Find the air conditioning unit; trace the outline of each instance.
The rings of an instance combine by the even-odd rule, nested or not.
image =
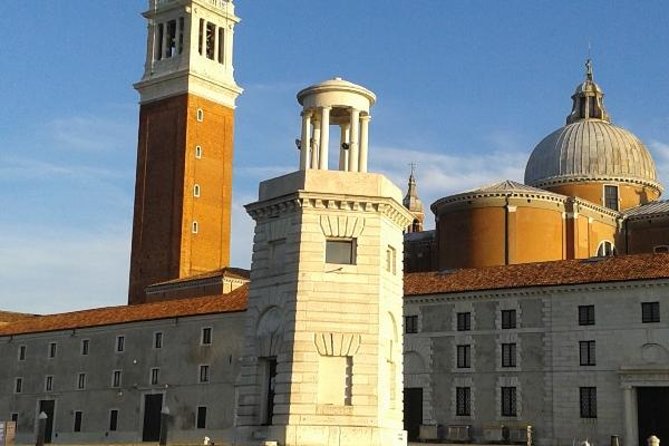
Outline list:
[[[483,431],[483,437],[486,442],[500,442],[504,441],[503,432],[503,426],[499,425],[500,426],[494,425],[496,426],[484,426]]]
[[[471,426],[467,425],[449,425],[447,431],[447,440],[455,442],[471,442],[470,432]]]
[[[439,440],[439,429],[438,425],[419,425],[419,439],[422,441]]]

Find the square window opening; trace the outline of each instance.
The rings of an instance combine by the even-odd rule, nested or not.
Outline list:
[[[337,264],[356,264],[356,239],[331,239],[326,240],[325,259],[326,263]]]
[[[660,322],[660,306],[659,302],[644,302],[640,305],[642,305],[642,323],[655,323]]]

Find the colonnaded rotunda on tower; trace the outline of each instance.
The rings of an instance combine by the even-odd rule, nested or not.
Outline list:
[[[630,131],[613,124],[604,104],[603,89],[594,81],[592,63],[588,59],[584,81],[577,86],[572,96],[573,105],[564,125],[541,140],[532,152],[526,165],[524,184],[508,180],[437,199],[430,207],[435,216],[435,231],[421,231],[424,216],[423,205],[417,197],[415,178],[412,173],[404,203],[414,214],[415,219],[406,236],[406,271],[429,271],[572,259],[581,259],[606,255],[667,252],[669,203],[658,201],[663,189],[657,178],[656,168],[652,156],[641,140]]]

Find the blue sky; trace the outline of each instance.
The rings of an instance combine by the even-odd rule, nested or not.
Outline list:
[[[596,78],[606,93],[605,103],[615,123],[633,131],[648,145],[656,160],[661,181],[669,180],[669,6],[665,0],[596,1],[380,0],[326,2],[322,0],[293,0],[282,2],[236,0],[237,14],[243,19],[235,34],[235,75],[245,92],[238,101],[236,128],[232,263],[247,268],[250,263],[252,223],[241,206],[255,199],[258,181],[297,169],[297,154],[293,141],[299,134],[299,110],[294,93],[306,86],[338,75],[366,86],[378,95],[370,130],[370,168],[387,174],[404,188],[410,162],[418,163],[419,192],[427,205],[442,196],[505,178],[521,180],[528,155],[541,138],[564,123],[573,89],[583,77],[583,64],[591,41]],[[142,0],[93,2],[81,0],[39,1],[39,15],[22,0],[4,0],[0,25],[3,30],[0,94],[4,105],[0,109],[0,309],[44,313],[126,303],[137,128],[138,98],[131,85],[143,74],[146,24],[140,14],[148,5]]]

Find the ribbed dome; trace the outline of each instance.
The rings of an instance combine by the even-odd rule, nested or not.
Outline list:
[[[605,181],[626,182],[651,186],[661,191],[661,186],[657,183],[655,163],[646,147],[636,136],[627,130],[612,124],[603,103],[603,90],[593,81],[592,64],[589,59],[586,63],[586,78],[577,88],[572,96],[573,104],[572,111],[566,118],[567,125],[555,131],[543,139],[534,149],[527,163],[525,173],[525,183],[537,187],[543,187],[571,182]]]
[[[594,119],[583,119],[556,130],[541,141],[534,149],[528,161],[525,172],[525,183],[538,187],[572,181],[603,180],[620,180],[651,185],[659,188],[656,178],[656,170],[654,162],[649,152],[642,142],[631,132],[602,120]]]

